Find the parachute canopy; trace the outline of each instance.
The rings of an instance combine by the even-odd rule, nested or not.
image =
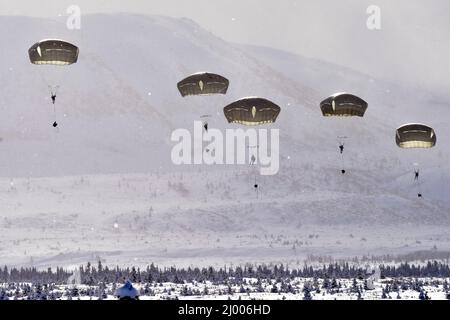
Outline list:
[[[226,94],[229,84],[229,80],[220,75],[206,72],[202,72],[194,74],[179,82],[177,85],[180,92],[183,97],[191,95],[205,95],[222,94]]]
[[[430,127],[423,124],[413,123],[409,124],[405,124],[396,130],[396,141],[397,145],[401,148],[430,148],[435,146],[436,142],[436,135],[434,129]]]
[[[247,97],[234,102],[224,108],[224,113],[229,123],[237,123],[250,126],[275,122],[281,110],[279,106],[270,101],[263,98],[253,97]]]
[[[47,40],[43,40],[35,44],[30,48],[28,52],[31,63],[39,65],[70,65],[76,63],[78,59],[79,50],[78,47],[72,44],[65,41],[53,39],[49,39]]]
[[[321,102],[320,107],[324,116],[356,116],[363,117],[368,105],[364,100],[354,95],[346,93],[337,93],[327,98]]]

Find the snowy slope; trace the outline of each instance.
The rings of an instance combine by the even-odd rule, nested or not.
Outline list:
[[[161,264],[181,263],[188,264],[299,260],[312,253],[343,256],[407,251],[434,247],[449,249],[450,176],[447,161],[450,151],[447,141],[450,110],[445,96],[376,79],[351,70],[271,49],[230,44],[216,37],[189,20],[155,16],[121,15],[92,15],[84,18],[82,31],[66,31],[64,22],[15,17],[0,17],[3,27],[0,34],[8,45],[0,50],[0,85],[2,89],[0,129],[0,177],[0,206],[2,214],[0,240],[0,263],[35,263],[41,265],[80,263],[101,256],[111,263],[121,263],[136,259],[140,263],[155,261]],[[226,123],[221,108],[236,99],[250,95],[264,96],[279,104],[282,110],[276,124],[267,127],[279,128],[281,136],[281,167],[278,176],[257,178],[262,192],[257,199],[254,189],[254,169],[246,167],[173,166],[170,160],[170,133],[178,127],[192,130],[193,122],[206,113],[214,115],[210,125],[221,129],[238,127]],[[38,40],[51,37],[64,38],[80,46],[79,64],[47,74],[29,63],[26,49]],[[175,83],[188,74],[204,70],[220,73],[232,81],[227,96],[181,98]],[[369,111],[363,119],[323,119],[318,105],[323,98],[337,91],[352,91],[369,101]],[[427,122],[435,128],[438,136],[438,147],[422,152],[406,152],[397,148],[393,139],[396,126],[412,121]],[[57,132],[51,127],[53,113],[44,79],[49,75],[62,77],[57,103],[60,128]],[[350,170],[344,178],[341,174],[336,139],[337,135],[348,135],[346,163]],[[412,165],[415,161],[422,165],[424,200],[418,200],[412,182]]]

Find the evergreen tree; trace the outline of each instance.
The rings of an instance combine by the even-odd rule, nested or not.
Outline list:
[[[447,280],[446,278],[443,284],[443,291],[447,293],[449,290],[449,286]]]
[[[227,293],[227,294],[231,296],[231,294],[232,296],[234,292],[230,284],[228,284]]]
[[[358,289],[358,298],[356,299],[360,300],[363,300],[362,296],[360,291]]]
[[[386,299],[389,297],[387,297],[385,288],[382,288],[382,295],[381,299]]]
[[[311,291],[308,284],[305,283],[304,287],[303,288],[303,294],[304,292],[303,300],[312,300],[312,296],[310,292]]]
[[[320,293],[320,287],[319,282],[317,276],[314,276],[313,281],[313,287],[316,293]]]
[[[8,296],[7,295],[6,290],[3,288],[1,288],[0,291],[0,300],[9,300]]]
[[[258,279],[256,291],[260,293],[265,292],[264,287],[262,285],[262,281],[261,283],[260,279]]]
[[[328,289],[332,286],[331,285],[330,281],[328,277],[326,277],[323,282],[322,287],[322,288],[327,289]]]
[[[273,284],[272,288],[271,289],[271,293],[279,293],[278,289],[276,285],[277,284]]]
[[[336,278],[334,278],[332,279],[331,288],[334,289],[335,289],[339,287],[337,282]]]
[[[351,287],[350,291],[354,293],[359,292],[359,290],[356,278],[354,278],[352,283],[352,287]]]
[[[425,290],[421,289],[419,295],[419,299],[422,300],[428,300],[428,296],[427,295],[424,291]]]

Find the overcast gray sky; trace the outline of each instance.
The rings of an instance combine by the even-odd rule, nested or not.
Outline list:
[[[66,8],[72,4],[79,5],[83,13],[105,13],[128,12],[144,14],[155,14],[190,18],[215,34],[229,41],[267,46],[289,51],[343,65],[379,77],[395,80],[409,81],[416,84],[450,87],[449,71],[450,33],[450,20],[447,16],[450,11],[450,1],[445,0],[258,0],[81,0],[0,0],[0,14],[48,17],[55,17],[66,13]],[[381,31],[369,31],[366,26],[367,15],[366,10],[369,5],[378,5],[381,9]]]

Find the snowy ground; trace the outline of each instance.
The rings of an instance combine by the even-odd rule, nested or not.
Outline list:
[[[217,266],[252,263],[277,263],[301,265],[308,255],[341,257],[368,256],[406,253],[419,250],[450,249],[450,237],[444,215],[440,215],[433,202],[408,199],[406,195],[368,190],[367,195],[356,194],[350,189],[346,192],[339,192],[330,185],[328,190],[317,188],[306,179],[300,181],[281,176],[261,181],[261,192],[257,197],[251,182],[253,177],[247,168],[220,172],[188,172],[171,174],[82,176],[53,178],[5,179],[0,181],[1,202],[0,265],[31,265],[44,268],[57,265],[69,267],[100,260],[107,265],[147,265],[153,262],[161,266]],[[422,217],[421,212],[432,212],[426,217]],[[281,186],[271,190],[271,184]]]
[[[301,300],[305,296],[303,289],[307,282],[312,287],[313,279],[303,278],[296,278],[289,282],[292,287],[292,292],[283,292],[281,284],[272,280],[270,283],[263,281],[261,286],[257,285],[257,279],[246,279],[246,284],[241,286],[215,285],[210,282],[182,284],[168,283],[139,284],[134,286],[140,291],[140,300],[165,300],[169,299],[190,300],[229,300]],[[100,294],[104,300],[115,300],[113,293],[120,284],[110,284],[100,290],[95,286],[77,285],[79,286],[54,285],[50,288],[41,286],[39,290],[46,299],[65,299],[98,300]],[[358,300],[358,293],[352,292],[353,280],[345,279],[336,279],[340,287],[329,290],[322,288],[323,280],[318,279],[317,283],[320,293],[315,290],[310,291],[313,300]],[[424,281],[422,289],[431,300],[447,300],[447,294],[442,286],[445,279],[429,278],[419,279],[400,279],[405,282]],[[374,290],[361,290],[361,299],[368,300],[382,300],[383,290],[393,279],[387,278],[374,283]],[[419,300],[419,291],[399,288],[398,291],[391,291],[386,294],[385,299]],[[0,284],[0,289],[5,288],[5,293],[13,300],[15,295],[19,299],[28,299],[27,295],[23,293],[23,288],[18,290],[12,290],[12,285]],[[365,282],[361,280],[357,280],[357,286],[362,288]]]

